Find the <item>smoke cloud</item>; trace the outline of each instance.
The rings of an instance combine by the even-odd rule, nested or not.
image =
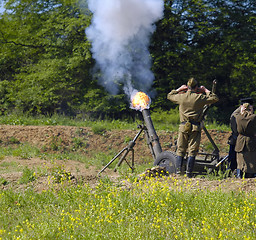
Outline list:
[[[150,35],[154,32],[155,28],[154,23],[158,20],[162,18],[163,14],[164,4],[163,0],[88,0],[88,6],[93,15],[91,25],[87,28],[86,33],[88,38],[92,44],[92,53],[97,65],[97,69],[100,70],[99,83],[104,86],[109,93],[113,94],[117,94],[122,86],[126,94],[130,97],[135,88],[145,92],[149,91],[152,85],[154,79],[154,75],[151,71],[151,58],[148,49],[150,39]]]

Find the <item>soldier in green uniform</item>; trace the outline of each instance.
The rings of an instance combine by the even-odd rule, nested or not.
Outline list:
[[[238,135],[236,142],[235,150],[237,153],[237,171],[240,171],[245,174],[245,177],[254,177],[256,173],[256,114],[253,114],[253,106],[248,103],[244,103],[241,107],[241,114],[237,115],[236,119],[237,123],[237,127]],[[240,172],[241,175],[237,177],[242,177]]]
[[[167,99],[179,105],[180,124],[179,128],[179,132],[177,144],[177,150],[176,173],[180,175],[185,154],[188,149],[188,159],[187,164],[186,173],[188,177],[192,177],[192,173],[196,156],[198,152],[201,138],[201,123],[203,115],[203,109],[205,105],[214,103],[219,100],[216,94],[213,93],[203,86],[198,87],[198,82],[193,78],[189,78],[187,85],[183,85],[177,89],[172,91],[167,95]]]

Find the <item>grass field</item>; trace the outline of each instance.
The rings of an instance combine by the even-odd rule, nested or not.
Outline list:
[[[21,187],[4,189],[4,185],[8,184],[6,180],[0,176],[0,232],[0,239],[110,239],[225,239],[255,239],[256,233],[256,191],[243,191],[245,179],[238,182],[239,186],[235,190],[218,188],[218,180],[214,179],[217,187],[213,189],[205,188],[199,188],[200,183],[199,179],[191,179],[170,177],[138,179],[136,173],[120,172],[119,178],[114,181],[107,176],[99,178],[96,184],[86,183],[81,179],[74,184],[69,173],[64,167],[54,169],[44,168],[30,169],[25,167],[18,183]],[[11,156],[28,159],[35,157],[52,161],[56,158],[64,160],[68,153],[46,154],[43,157],[37,148],[20,144],[18,148],[12,149],[8,145],[1,148],[1,161],[7,156]],[[57,119],[30,119],[16,118],[19,124],[55,124],[72,125],[74,122],[61,122],[61,118]],[[48,188],[39,192],[33,188],[33,183],[39,180],[41,175],[48,176]],[[87,124],[92,127],[97,126],[95,131],[104,128],[111,128],[111,122],[100,122]],[[1,164],[1,168],[17,171],[18,165],[15,163]],[[134,123],[115,122],[115,127],[119,129],[132,127]],[[156,118],[157,125],[161,130],[165,125],[160,124],[162,120]],[[0,121],[3,125],[7,119],[1,118]],[[145,169],[145,166],[138,166],[138,169]],[[252,180],[251,184],[255,186],[256,182]],[[232,184],[232,179],[228,182]],[[211,177],[207,181],[211,181]]]
[[[141,123],[141,119],[136,117],[134,121],[130,120],[123,120],[125,121],[117,120],[92,120],[85,118],[81,119],[76,119],[59,115],[47,116],[39,116],[35,117],[27,116],[17,115],[11,114],[13,115],[0,116],[0,124],[19,125],[61,125],[82,127],[91,127],[97,129],[98,128],[102,129],[103,128],[108,130],[113,129],[137,129],[137,124]],[[168,112],[161,112],[159,111],[151,113],[151,117],[154,124],[156,130],[178,131],[179,115],[177,108],[176,110],[171,110]],[[205,123],[208,129],[213,129],[225,131],[229,131],[230,127],[224,124],[220,124],[216,122],[210,122],[206,121]]]
[[[246,193],[240,192],[223,192],[220,188],[214,191],[200,190],[192,190],[190,180],[185,181],[183,185],[177,184],[178,180],[166,178],[160,180],[150,179],[143,181],[132,182],[129,178],[114,184],[104,177],[94,189],[85,184],[79,184],[75,186],[71,186],[63,181],[58,187],[39,193],[29,189],[23,192],[5,191],[0,191],[0,204],[1,208],[0,219],[0,239],[7,239],[255,239],[256,223],[256,196],[255,192]],[[130,182],[129,188],[122,188],[124,181]]]

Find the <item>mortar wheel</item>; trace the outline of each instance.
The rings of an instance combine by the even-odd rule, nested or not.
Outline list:
[[[162,151],[157,157],[154,162],[154,165],[159,165],[157,166],[165,167],[167,172],[170,174],[172,173],[176,173],[176,157],[177,157],[173,152],[167,151]]]

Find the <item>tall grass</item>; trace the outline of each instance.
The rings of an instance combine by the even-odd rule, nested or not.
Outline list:
[[[155,179],[149,179],[145,181],[133,182],[129,179],[124,180],[131,184],[129,188],[118,187],[107,178],[103,178],[96,187],[92,188],[86,184],[79,184],[75,186],[63,186],[57,190],[51,189],[38,194],[31,189],[18,193],[11,190],[4,191],[0,189],[0,239],[7,239],[136,239],[240,239],[255,239],[256,223],[256,207],[255,202],[256,196],[255,192],[246,193],[242,192],[222,192],[219,188],[214,191],[198,190],[192,190],[190,180],[181,184],[177,180],[169,178],[159,181]]]
[[[138,124],[142,124],[142,118],[136,117],[134,121],[116,120],[93,120],[87,119],[73,118],[61,115],[56,114],[50,117],[42,115],[38,116],[18,115],[13,114],[11,115],[4,115],[0,116],[0,124],[13,125],[60,125],[69,126],[86,127],[90,127],[98,131],[100,128],[100,131],[116,129],[136,129]],[[179,114],[178,109],[172,109],[169,111],[152,111],[151,116],[154,126],[156,130],[177,131],[179,123]],[[230,130],[229,126],[215,122],[210,122],[206,120],[205,122],[207,129],[214,129],[226,131]]]

